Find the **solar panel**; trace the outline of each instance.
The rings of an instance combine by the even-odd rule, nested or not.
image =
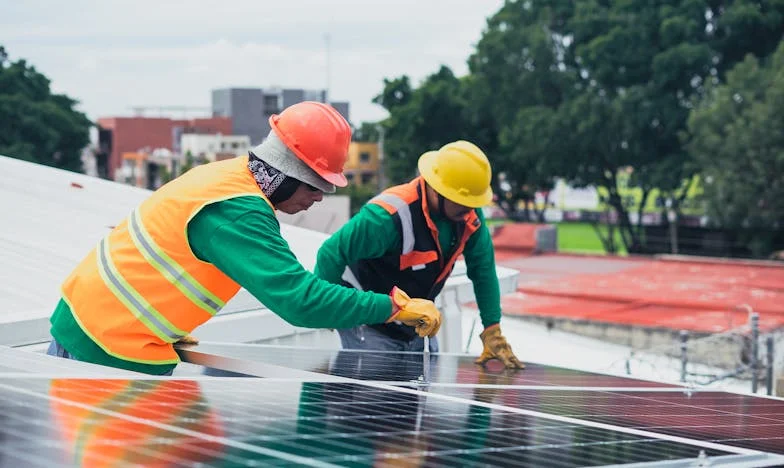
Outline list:
[[[0,467],[69,465],[302,466],[488,465],[493,466],[769,466],[784,464],[781,430],[784,420],[784,400],[716,392],[694,392],[686,388],[612,376],[534,365],[519,373],[476,366],[469,355],[436,355],[431,363],[435,380],[427,386],[410,382],[423,373],[421,353],[375,353],[272,346],[205,344],[180,350],[185,359],[195,358],[185,378],[144,377],[108,368],[0,347],[0,357],[13,364],[0,368]],[[246,375],[240,378],[212,375]]]
[[[284,346],[256,345],[202,342],[197,346],[182,347],[179,351],[185,361],[209,366],[223,364],[230,360],[241,367],[225,369],[266,377],[292,376],[291,369],[365,380],[403,383],[419,379],[423,374],[423,353],[318,349]],[[498,361],[491,361],[485,369],[473,363],[474,357],[465,355],[432,353],[430,362],[432,382],[470,385],[485,384],[489,385],[611,387],[649,387],[674,388],[679,386],[622,377],[618,377],[530,363],[523,372],[504,372]]]
[[[419,379],[424,367],[422,353],[401,353],[311,349],[279,346],[204,343],[179,350],[185,361],[197,363],[209,362],[213,366],[265,377],[275,377],[296,368],[301,378],[334,377],[368,382],[368,385],[391,384],[418,390],[426,390],[431,397],[441,396],[475,404],[482,404],[538,418],[562,417],[571,423],[598,424],[597,429],[642,431],[652,437],[673,437],[768,453],[784,454],[784,400],[718,392],[704,392],[681,386],[608,375],[530,364],[522,371],[504,370],[498,363],[485,367],[474,364],[472,355],[434,354],[430,364],[432,381],[425,387]]]
[[[34,377],[5,379],[0,384],[0,438],[0,466],[50,466],[54,464],[100,465],[199,464],[223,464],[241,466],[357,466],[405,464],[412,465],[594,466],[622,463],[673,463],[665,466],[686,466],[702,457],[715,466],[733,462],[771,463],[773,459],[762,454],[718,445],[667,438],[642,432],[581,423],[564,417],[532,414],[445,396],[374,384],[244,378],[154,379],[56,379]]]
[[[474,399],[513,408],[527,409],[624,427],[642,429],[664,434],[687,437],[784,455],[784,400],[712,391],[665,391],[657,390],[641,392],[633,390],[617,391],[593,391],[581,389],[574,391],[543,389],[487,388],[472,389],[435,387],[433,391],[461,398]]]

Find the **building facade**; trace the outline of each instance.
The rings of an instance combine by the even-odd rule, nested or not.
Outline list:
[[[199,134],[189,133],[181,135],[180,148],[181,155],[189,155],[198,160],[212,162],[247,154],[251,147],[251,140],[249,135]]]
[[[161,148],[153,150],[146,150],[134,152],[124,152],[121,156],[121,164],[115,172],[115,181],[146,189],[155,190],[173,178],[178,172],[182,165],[177,156],[168,149]]]
[[[261,143],[266,137],[271,129],[268,119],[274,114],[278,114],[288,107],[299,102],[308,101],[326,102],[326,91],[318,90],[268,88],[226,88],[212,90],[212,110],[213,116],[227,117],[232,119],[232,133],[239,135],[249,135],[253,146]],[[349,102],[332,102],[331,105],[349,122]]]
[[[265,138],[268,132],[269,126],[260,109],[264,109],[265,103],[264,96],[260,88],[230,88],[212,90],[212,116],[230,118],[232,122],[231,131],[226,133],[241,135],[249,135],[252,144],[258,144]]]
[[[348,158],[344,168],[346,176],[350,183],[356,185],[377,185],[380,165],[379,154],[379,147],[378,143],[370,142],[351,142],[349,149]]]
[[[228,135],[232,134],[232,122],[230,118],[224,117],[199,118],[186,120],[165,118],[131,117],[109,117],[98,119],[99,130],[98,139],[97,171],[100,176],[112,180],[116,179],[116,171],[122,164],[122,153],[135,153],[142,148],[161,149],[167,149],[173,152],[178,153],[179,137],[185,133],[219,133]]]

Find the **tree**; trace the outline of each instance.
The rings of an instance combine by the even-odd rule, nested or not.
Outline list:
[[[556,129],[555,110],[545,106],[523,107],[518,113],[514,121],[502,128],[499,138],[499,149],[493,165],[496,176],[495,192],[498,196],[498,204],[508,216],[517,218],[517,203],[523,201],[523,220],[532,221],[534,217],[529,211],[529,206],[533,206],[534,213],[537,221],[544,222],[544,212],[547,207],[548,196],[555,182],[553,175],[555,171],[550,165],[549,155],[559,143]],[[537,191],[544,194],[545,204],[538,208],[535,203]]]
[[[374,99],[388,110],[390,116],[381,123],[384,128],[385,142],[384,146],[386,171],[392,182],[400,183],[409,179],[416,174],[417,160],[424,152],[437,149],[450,141],[461,139],[471,140],[475,132],[470,116],[470,110],[467,105],[465,87],[462,81],[456,77],[448,67],[442,66],[437,72],[427,77],[417,89],[410,88],[408,77],[404,76],[393,80],[385,80],[384,91]]]
[[[751,54],[729,71],[725,84],[711,87],[689,118],[688,125],[690,136],[688,147],[705,178],[705,195],[711,219],[722,228],[746,231],[750,237],[748,241],[752,251],[757,257],[770,253],[771,230],[784,228],[784,112],[784,41],[773,56],[764,64]]]
[[[629,252],[645,251],[640,216],[633,226],[629,209],[637,208],[639,216],[650,191],[657,187],[677,210],[697,172],[680,138],[694,100],[704,92],[706,83],[723,79],[724,71],[747,52],[765,56],[780,40],[784,26],[784,1],[740,1],[676,0],[653,2],[646,0],[607,1],[585,0],[577,2],[509,0],[491,17],[469,65],[477,90],[472,93],[483,106],[479,112],[497,131],[499,149],[505,163],[524,181],[532,176],[519,170],[520,166],[536,172],[542,170],[567,178],[572,184],[602,186],[608,194],[607,202],[617,214],[624,244]],[[618,173],[632,168],[631,183],[643,189],[643,203],[636,207],[627,206],[619,193]],[[542,152],[540,141],[545,141],[550,151]],[[738,30],[751,39],[739,38]]]
[[[81,151],[89,142],[89,129],[92,124],[83,113],[73,109],[78,102],[65,95],[50,93],[50,80],[22,59],[11,62],[5,49],[0,45],[0,153],[7,156],[78,172],[82,171]]]
[[[558,169],[551,167],[550,155],[561,140],[555,129],[555,111],[569,91],[573,79],[557,68],[562,50],[558,43],[560,39],[548,27],[549,21],[563,13],[545,9],[534,11],[532,2],[522,3],[508,2],[496,14],[491,17],[474,53],[468,60],[471,75],[467,81],[479,137],[487,151],[493,155],[494,188],[499,197],[499,206],[510,216],[517,216],[517,205],[523,201],[523,219],[530,220],[529,206],[535,199],[536,192],[550,193]],[[543,221],[544,207],[536,213],[539,221]]]
[[[373,143],[379,141],[380,133],[378,127],[380,123],[374,122],[363,122],[359,128],[354,129],[352,136],[352,140],[356,142],[368,142]]]

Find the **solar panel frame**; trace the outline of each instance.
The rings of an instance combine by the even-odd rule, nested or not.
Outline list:
[[[198,345],[178,347],[178,352],[183,361],[210,367],[217,367],[263,377],[294,376],[299,373],[290,370],[299,370],[310,374],[298,374],[307,378],[315,373],[345,377],[360,380],[392,382],[403,384],[419,380],[424,375],[422,353],[308,348],[257,344],[243,344],[203,342]],[[507,372],[496,360],[484,367],[474,364],[475,357],[463,354],[445,353],[431,353],[431,383],[435,384],[561,386],[596,387],[683,388],[678,385],[596,373],[529,363],[524,371]],[[233,369],[226,368],[231,363]]]

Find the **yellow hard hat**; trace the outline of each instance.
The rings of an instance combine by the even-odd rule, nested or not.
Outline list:
[[[490,164],[484,152],[477,146],[469,142],[461,140],[446,144],[438,150],[424,153],[419,159],[418,164],[419,172],[425,180],[434,190],[445,198],[455,203],[472,208],[482,207],[492,202],[493,194],[490,185],[492,176]]]

